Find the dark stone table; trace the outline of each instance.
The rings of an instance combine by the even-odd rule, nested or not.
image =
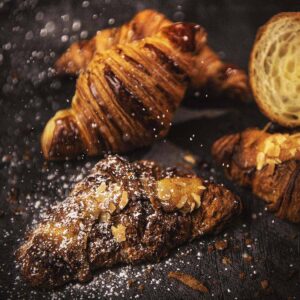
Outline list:
[[[214,140],[224,134],[244,129],[249,126],[264,126],[268,122],[258,111],[254,104],[241,104],[190,93],[176,116],[175,123],[166,139],[146,148],[127,155],[130,159],[154,159],[166,165],[187,164],[184,157],[189,153],[197,157],[197,163],[194,167],[195,171],[205,177],[225,184],[241,197],[245,206],[244,213],[220,235],[208,237],[201,241],[196,241],[175,251],[170,258],[154,265],[122,266],[97,273],[92,281],[85,285],[71,284],[53,291],[31,289],[22,282],[15,264],[14,252],[22,240],[25,233],[52,204],[63,199],[74,183],[82,178],[96,162],[96,158],[77,161],[54,163],[45,162],[40,152],[39,140],[44,124],[55,111],[68,105],[74,90],[74,79],[54,77],[51,68],[58,55],[73,41],[81,37],[91,37],[98,29],[121,24],[132,16],[138,10],[148,7],[156,8],[174,20],[187,20],[202,24],[208,31],[210,44],[227,60],[247,68],[249,53],[258,27],[277,12],[300,10],[299,0],[274,1],[216,0],[131,1],[127,0],[83,1],[0,0],[0,299],[105,299],[109,298],[182,299],[300,299],[300,243],[299,226],[280,221],[265,209],[263,202],[251,195],[250,191],[239,187],[225,179],[219,169],[214,166],[210,154],[210,148]],[[168,272],[177,270],[192,275],[202,281],[210,290],[209,294],[203,295],[167,278]],[[223,250],[214,250],[215,242],[226,239],[229,246]],[[134,282],[129,287],[128,281]]]

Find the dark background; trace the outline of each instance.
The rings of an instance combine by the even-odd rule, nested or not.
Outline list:
[[[46,163],[40,154],[39,137],[46,122],[55,111],[66,106],[74,90],[74,80],[70,78],[56,78],[51,67],[58,56],[73,41],[86,36],[91,37],[98,29],[118,25],[128,20],[139,10],[149,7],[157,9],[176,21],[186,20],[199,23],[207,29],[210,44],[225,59],[247,69],[249,53],[258,27],[276,13],[283,11],[297,11],[300,7],[300,0],[281,1],[259,0],[153,1],[67,1],[20,1],[0,0],[0,299],[55,299],[70,298],[74,299],[135,297],[151,299],[250,299],[257,298],[280,299],[300,299],[300,246],[299,225],[293,225],[277,219],[264,209],[263,202],[252,196],[249,190],[242,189],[227,181],[214,166],[210,156],[210,148],[213,141],[224,133],[237,131],[250,126],[263,126],[268,122],[257,110],[253,103],[245,105],[194,95],[190,95],[185,101],[185,107],[179,110],[176,121],[167,138],[146,149],[127,154],[130,159],[151,158],[165,164],[175,164],[184,163],[184,155],[191,152],[199,160],[194,170],[203,176],[224,183],[242,197],[245,204],[244,214],[219,236],[206,238],[185,246],[174,252],[171,258],[153,266],[150,270],[145,266],[126,266],[98,272],[93,281],[85,285],[70,284],[56,291],[34,290],[25,285],[20,278],[14,259],[14,252],[22,240],[27,229],[38,220],[40,214],[56,201],[60,201],[68,193],[73,183],[81,179],[99,158],[61,163]],[[191,274],[205,283],[210,289],[209,295],[203,295],[167,278],[168,272],[177,270]],[[228,239],[228,248],[222,251],[208,251],[216,240]],[[267,279],[270,287],[263,290],[260,283]],[[134,278],[135,284],[130,288],[126,282]],[[230,259],[230,264],[224,265],[224,257]]]

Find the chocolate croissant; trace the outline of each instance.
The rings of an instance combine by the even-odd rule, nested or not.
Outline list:
[[[136,14],[131,21],[117,28],[112,28],[99,31],[92,39],[73,43],[70,47],[57,61],[55,65],[55,70],[59,73],[77,74],[86,69],[89,63],[96,54],[106,51],[119,44],[123,44],[138,40],[157,34],[163,27],[173,24],[165,15],[161,14],[154,10],[147,9]],[[221,94],[226,97],[244,99],[248,98],[250,94],[247,77],[245,72],[231,64],[224,63],[216,53],[211,48],[206,45],[204,50],[195,56],[194,63],[196,67],[202,70],[201,74],[195,74],[191,78],[191,84],[193,88],[198,89],[203,88],[208,89],[213,93],[217,95]]]
[[[132,43],[119,45],[112,49],[95,56],[86,71],[82,72],[77,81],[76,90],[70,109],[60,111],[47,123],[42,136],[42,150],[46,159],[61,159],[75,157],[82,154],[93,155],[99,155],[104,151],[123,152],[150,144],[156,139],[165,136],[169,129],[174,112],[183,99],[190,76],[200,71],[192,64],[193,57],[201,51],[206,41],[206,34],[200,26],[186,23],[179,23],[163,28],[158,34]]]
[[[250,186],[254,194],[261,198],[267,203],[269,210],[275,212],[278,217],[295,223],[300,222],[300,133],[292,134],[268,133],[263,130],[255,129],[248,129],[243,132],[225,136],[216,141],[212,148],[212,153],[217,162],[223,166],[228,177],[244,186]]]
[[[96,164],[89,176],[76,185],[68,197],[57,205],[28,236],[25,242],[17,252],[17,257],[23,277],[31,286],[44,286],[48,287],[61,285],[72,280],[76,280],[82,282],[90,279],[93,270],[112,266],[118,264],[136,264],[142,262],[156,262],[169,255],[171,250],[187,242],[209,233],[217,233],[235,216],[241,211],[241,203],[239,199],[223,186],[208,183],[191,173],[173,168],[164,168],[152,161],[140,161],[131,163],[118,156],[110,156]]]

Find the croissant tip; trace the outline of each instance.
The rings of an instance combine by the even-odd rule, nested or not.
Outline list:
[[[183,51],[188,52],[194,52],[199,50],[206,42],[206,33],[203,27],[197,24],[193,23],[182,22],[178,22],[163,28],[162,33],[166,35],[169,40]]]
[[[45,127],[41,137],[41,146],[43,155],[46,160],[50,160],[51,158],[51,154],[50,156],[52,143],[53,138],[53,134],[55,123],[53,119],[53,118],[49,120]]]
[[[220,138],[213,143],[211,150],[212,156],[219,162],[223,162],[227,161],[228,157],[229,157],[233,154],[235,145],[236,145],[240,138],[240,134],[230,134],[232,135],[227,135]]]
[[[80,131],[77,124],[69,110],[64,110],[57,113],[54,117],[50,119],[45,128],[41,138],[42,151],[45,159],[50,160],[56,160],[67,159],[73,158],[86,153],[86,151],[80,135]]]

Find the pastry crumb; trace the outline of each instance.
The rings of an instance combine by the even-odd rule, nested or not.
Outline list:
[[[189,287],[195,290],[199,291],[203,293],[209,293],[209,291],[207,287],[201,282],[197,279],[190,275],[184,273],[178,272],[169,272],[168,277],[171,278],[175,279],[179,281]]]
[[[224,250],[228,248],[228,241],[226,240],[219,240],[215,242],[215,249],[220,251]]]

